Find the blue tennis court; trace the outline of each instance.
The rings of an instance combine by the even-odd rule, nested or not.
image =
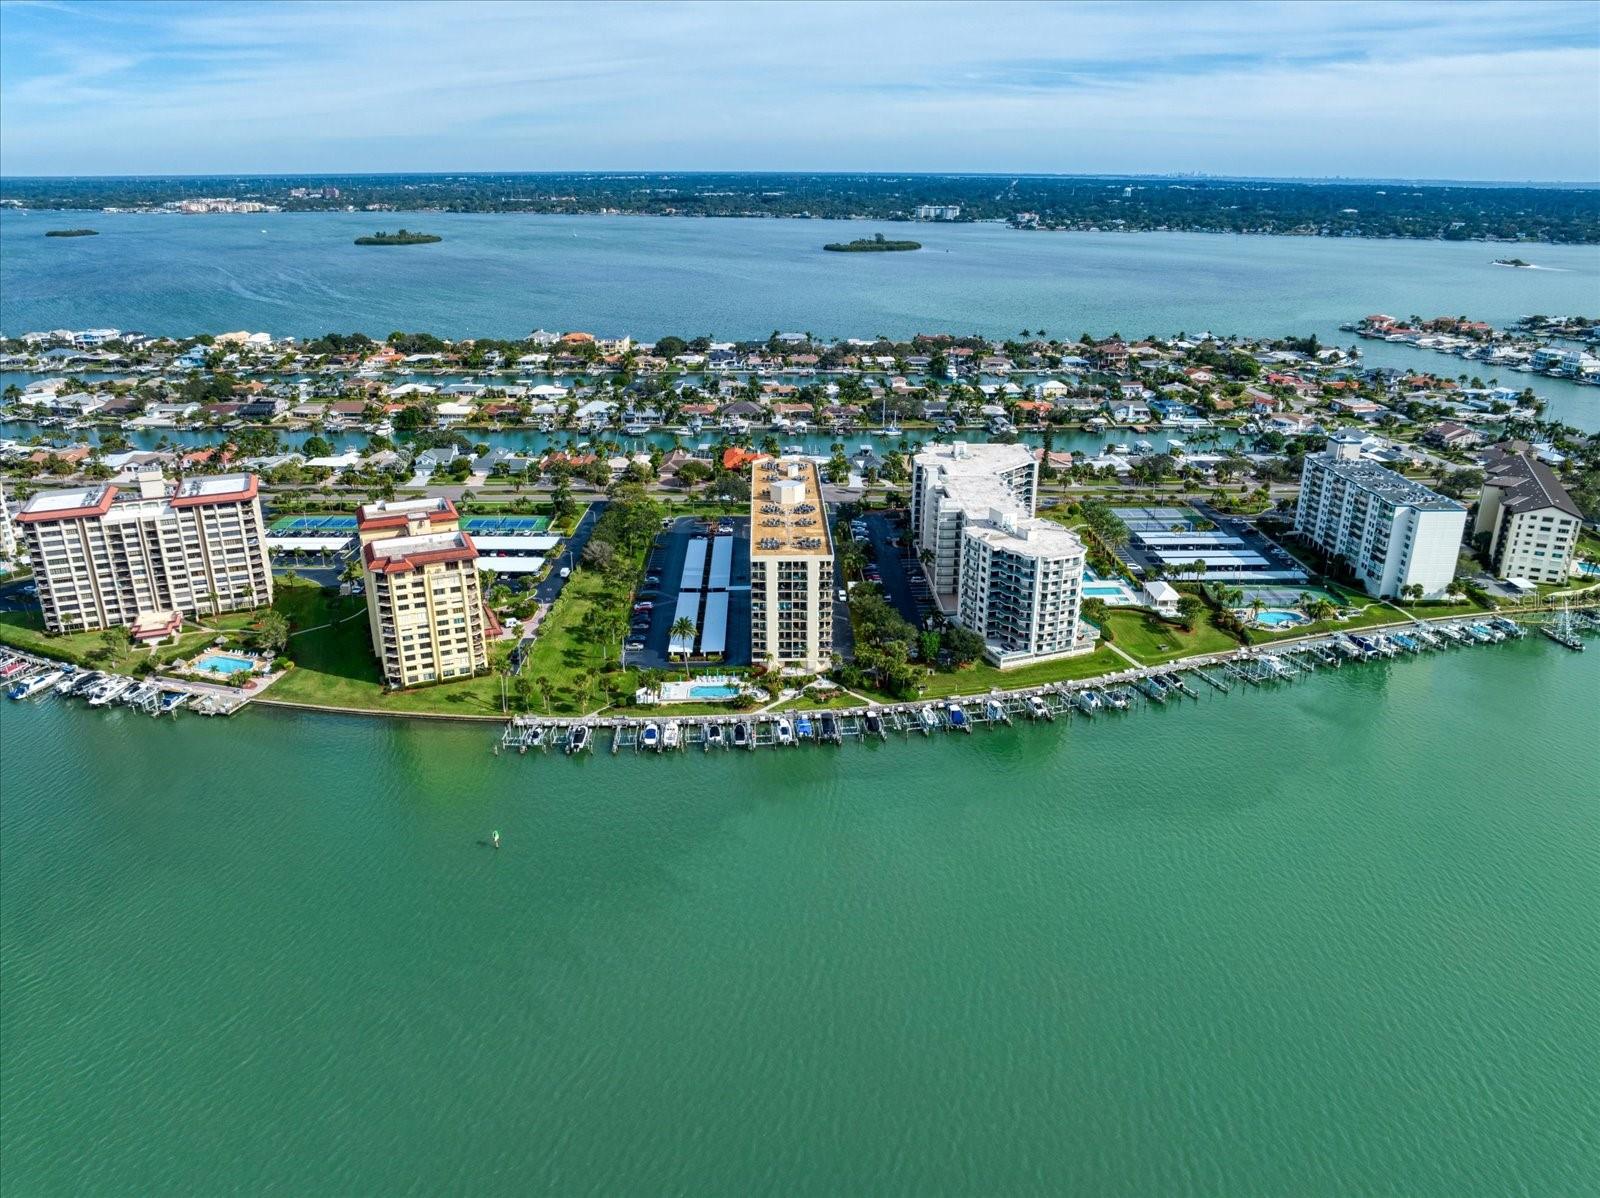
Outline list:
[[[512,516],[478,517],[466,517],[462,522],[465,530],[470,533],[501,536],[536,535],[543,532],[548,528],[550,521],[546,516]]]
[[[336,515],[311,515],[307,516],[287,516],[275,520],[270,527],[270,532],[303,535],[335,535],[341,533],[349,534],[354,532],[356,522],[354,516]]]

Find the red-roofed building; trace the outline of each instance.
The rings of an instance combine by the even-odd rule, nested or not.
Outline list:
[[[724,450],[722,457],[722,467],[729,472],[741,470],[753,463],[766,459],[770,455],[738,447],[730,447]]]

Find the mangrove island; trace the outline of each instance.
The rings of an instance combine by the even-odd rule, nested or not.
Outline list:
[[[823,246],[823,250],[835,252],[900,252],[913,251],[922,248],[920,243],[912,240],[886,240],[882,234],[876,234],[872,239],[861,238],[847,243],[828,243]]]
[[[442,236],[410,231],[403,228],[393,234],[381,231],[371,236],[357,237],[353,243],[358,246],[379,245],[406,245],[442,242]]]

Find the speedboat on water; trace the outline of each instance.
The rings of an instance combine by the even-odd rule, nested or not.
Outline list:
[[[780,745],[786,746],[794,744],[794,730],[790,721],[786,718],[781,718],[776,721],[775,730],[776,741]]]
[[[640,743],[643,748],[653,750],[660,750],[660,728],[653,722],[645,725],[640,734]]]
[[[591,733],[588,724],[577,724],[571,730],[565,750],[567,755],[572,755],[584,752],[590,745]]]

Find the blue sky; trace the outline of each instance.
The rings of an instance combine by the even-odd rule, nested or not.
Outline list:
[[[0,2],[0,171],[7,175],[441,170],[692,169],[1170,173],[1600,181],[1600,5],[1592,3],[856,4],[619,3],[539,6],[513,3],[70,3],[58,0]]]

